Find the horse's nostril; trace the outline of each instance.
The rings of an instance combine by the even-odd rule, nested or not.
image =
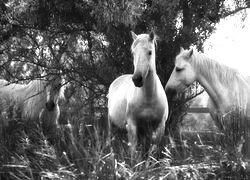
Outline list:
[[[142,82],[142,76],[139,76],[138,79],[139,82]]]

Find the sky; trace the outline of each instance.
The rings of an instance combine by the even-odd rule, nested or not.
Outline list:
[[[241,73],[246,76],[250,76],[250,11],[248,8],[246,11],[240,12],[232,16],[227,17],[227,18],[222,20],[217,24],[215,32],[211,36],[204,44],[204,53],[210,57],[229,66],[237,69]]]

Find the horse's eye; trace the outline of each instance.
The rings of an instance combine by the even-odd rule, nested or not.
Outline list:
[[[150,57],[152,53],[151,49],[149,52],[148,50],[148,54]]]
[[[180,72],[184,70],[184,68],[182,68],[176,67],[175,71],[176,69],[176,72]]]

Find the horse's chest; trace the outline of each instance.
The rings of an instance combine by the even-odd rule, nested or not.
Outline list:
[[[136,126],[137,124],[137,129],[140,135],[141,134],[142,134],[149,131],[157,129],[157,128],[162,121],[163,119],[163,115],[162,111],[156,108],[148,107],[143,107],[135,110],[132,115],[134,116],[132,117],[135,122]]]
[[[149,106],[145,105],[143,106],[142,106],[135,108],[132,114],[134,119],[137,121],[153,121],[160,122],[162,120],[163,114],[163,109],[159,107],[158,108],[155,106]]]

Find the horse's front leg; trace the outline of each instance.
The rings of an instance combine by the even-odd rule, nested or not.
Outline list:
[[[165,122],[163,119],[159,124],[156,130],[153,132],[152,137],[153,142],[157,144],[158,143],[160,142],[162,137],[163,137],[165,130]]]
[[[132,118],[128,118],[126,126],[127,131],[128,135],[128,144],[130,148],[131,152],[131,154],[135,153],[136,152],[137,140],[137,130],[136,123]]]

